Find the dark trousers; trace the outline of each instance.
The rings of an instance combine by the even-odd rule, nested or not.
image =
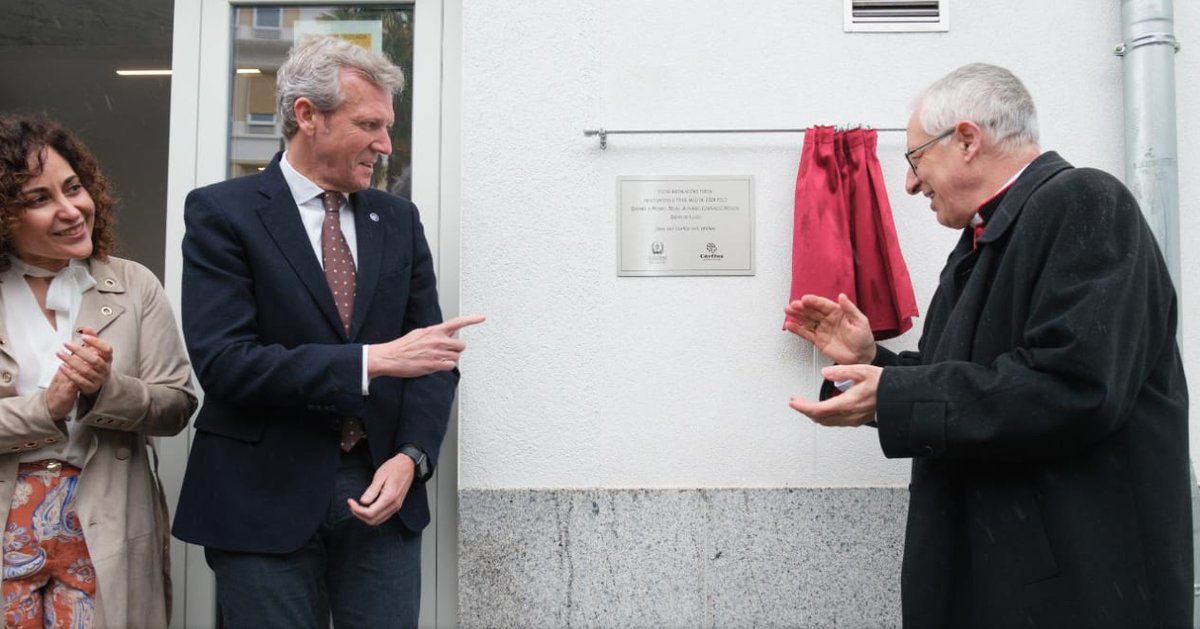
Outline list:
[[[217,596],[224,628],[232,629],[251,628],[314,629],[326,626],[321,616],[321,599],[326,596],[335,628],[417,627],[420,592],[420,534],[409,534],[396,517],[375,528],[352,516],[345,500],[360,497],[374,476],[365,443],[348,453],[343,454],[327,516],[316,532],[299,550],[283,554],[242,553],[205,548],[206,561],[216,574]]]

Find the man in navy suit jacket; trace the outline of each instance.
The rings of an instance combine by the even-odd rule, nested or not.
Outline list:
[[[278,103],[288,147],[262,173],[196,189],[186,198],[182,308],[185,337],[204,395],[173,530],[176,537],[205,547],[206,559],[216,574],[218,599],[225,627],[317,627],[321,595],[326,595],[337,627],[415,626],[419,607],[420,533],[430,520],[424,485],[436,464],[458,378],[456,363],[465,344],[453,336],[460,328],[483,320],[469,316],[442,323],[432,259],[414,204],[368,187],[376,160],[391,151],[392,95],[403,87],[403,73],[385,57],[329,36],[298,44],[278,73]],[[351,267],[352,288],[339,308],[325,272]],[[329,246],[341,247],[332,259]]]

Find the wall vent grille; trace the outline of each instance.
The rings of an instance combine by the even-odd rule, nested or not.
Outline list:
[[[844,31],[849,32],[924,32],[949,30],[948,0],[844,0]]]

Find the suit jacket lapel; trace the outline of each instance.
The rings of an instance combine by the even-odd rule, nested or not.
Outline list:
[[[262,197],[262,203],[257,210],[266,230],[330,324],[341,334],[345,334],[323,271],[313,252],[312,245],[299,215],[299,211],[280,169],[278,155],[262,174],[259,192]]]
[[[119,296],[123,294],[127,288],[113,272],[111,266],[107,263],[94,258],[89,260],[89,271],[97,283],[93,288],[83,293],[74,331],[77,333],[85,327],[92,328],[98,334],[125,312],[125,307],[120,301]]]
[[[384,231],[380,214],[375,212],[364,193],[352,193],[351,202],[354,212],[357,248],[356,295],[352,318],[351,333],[353,338],[361,329],[370,306],[379,278],[382,261]]]

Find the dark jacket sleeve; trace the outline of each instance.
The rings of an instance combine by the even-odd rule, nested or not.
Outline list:
[[[888,457],[1039,459],[1074,456],[1121,429],[1153,369],[1173,350],[1176,300],[1155,242],[1131,194],[1114,177],[1080,168],[1055,177],[1030,197],[1010,233],[1005,251],[981,281],[989,281],[971,325],[959,325],[954,342],[971,348],[969,357],[885,368],[879,386],[878,420],[882,447]]]

